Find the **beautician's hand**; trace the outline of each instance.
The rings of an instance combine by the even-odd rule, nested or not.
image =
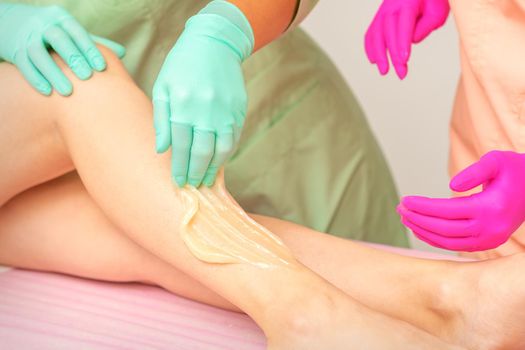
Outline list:
[[[91,77],[93,69],[100,71],[106,69],[106,63],[102,55],[95,45],[96,41],[113,50],[121,58],[124,54],[125,50],[123,46],[109,40],[91,35],[64,9],[58,6],[52,6],[46,7],[6,3],[0,3],[0,59],[15,64],[30,84],[43,95],[50,95],[53,88],[61,95],[66,96],[72,93],[72,84],[53,60],[48,51],[50,47],[63,59],[79,79],[85,80]]]
[[[525,155],[508,151],[491,151],[483,156],[480,160],[462,171],[451,180],[450,186],[453,191],[462,192],[470,190],[483,184],[483,191],[469,196],[447,199],[436,199],[413,196],[404,197],[398,210],[402,217],[403,223],[411,229],[418,238],[434,246],[459,251],[474,251],[492,249],[506,242],[512,234],[525,220]]]
[[[393,65],[399,78],[404,79],[408,70],[407,65],[410,55],[412,43],[419,43],[433,31],[442,26],[446,21],[450,8],[447,0],[384,0],[369,27],[365,36],[365,49],[370,62],[377,65],[381,75],[388,74],[389,66],[386,50],[388,50]]]
[[[156,132],[156,151],[162,153],[172,147],[172,177],[181,188],[187,183],[198,188],[203,183],[209,187],[213,184],[218,170],[232,153],[239,139],[246,115],[247,97],[241,64],[252,52],[254,41],[248,21],[237,7],[225,1],[214,1],[186,22],[185,29],[164,62],[153,89],[154,121]]]

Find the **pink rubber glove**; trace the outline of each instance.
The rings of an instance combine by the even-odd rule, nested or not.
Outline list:
[[[398,207],[398,211],[402,217],[402,222],[413,231],[418,238],[434,246],[447,249],[461,251],[477,251],[495,248],[506,242],[512,234],[525,220],[525,154],[506,151],[491,151],[483,156],[480,160],[462,171],[451,180],[450,185],[451,189],[458,192],[468,191],[482,184],[484,189],[478,193],[463,197],[444,199],[437,199],[415,196],[404,197]]]
[[[377,64],[380,74],[384,75],[388,73],[389,67],[386,51],[388,49],[391,61],[399,78],[404,80],[408,70],[407,65],[410,55],[412,43],[418,43],[427,37],[430,33],[444,24],[447,18],[450,8],[447,0],[384,0],[369,27],[365,36],[365,48],[369,61],[373,64]]]

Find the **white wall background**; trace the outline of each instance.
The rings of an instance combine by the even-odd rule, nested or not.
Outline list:
[[[411,194],[419,194],[431,196],[449,196],[447,168],[448,146],[448,124],[459,73],[458,45],[453,18],[449,18],[445,27],[431,34],[423,43],[413,47],[408,76],[404,81],[400,81],[391,70],[388,76],[381,77],[376,68],[369,63],[366,57],[363,46],[365,31],[382,0],[357,1],[347,0],[321,0],[315,9],[302,25],[330,55],[349,84],[353,89],[364,110],[389,163],[399,190],[402,195]],[[417,242],[415,247],[427,249],[425,244]]]

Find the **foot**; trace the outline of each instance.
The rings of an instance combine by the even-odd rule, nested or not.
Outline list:
[[[525,349],[525,274],[522,270],[525,266],[525,254],[520,254],[488,261],[458,264],[455,268],[442,291],[442,305],[448,305],[448,315],[452,315],[436,335],[450,342],[475,350],[491,350],[495,349],[518,350]]]

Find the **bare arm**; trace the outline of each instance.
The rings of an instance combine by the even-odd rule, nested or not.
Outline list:
[[[254,32],[255,42],[254,52],[275,40],[285,32],[292,25],[297,26],[311,10],[317,2],[317,0],[274,0],[270,1],[250,0],[228,0],[232,3],[239,7],[248,19]]]
[[[291,22],[294,15],[298,0],[275,0],[269,1],[247,0],[228,0],[234,4],[245,14],[251,25],[254,33],[255,41],[255,46],[254,51],[258,50],[279,37],[286,29]]]

